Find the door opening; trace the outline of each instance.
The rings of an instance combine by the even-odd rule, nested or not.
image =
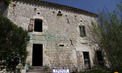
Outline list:
[[[90,63],[89,52],[83,52],[84,60],[85,67],[86,69],[90,69]]]
[[[102,52],[100,51],[96,51],[97,58],[98,64],[98,65],[103,67],[104,66],[104,62]]]
[[[41,44],[33,44],[33,53],[32,66],[43,66],[43,45]]]

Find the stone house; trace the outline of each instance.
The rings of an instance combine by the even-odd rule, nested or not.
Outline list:
[[[97,19],[98,15],[84,10],[71,7],[63,5],[48,2],[36,0],[15,0],[8,5],[10,6],[6,6],[6,9],[1,6],[5,5],[1,2],[0,11],[1,9],[1,14],[5,15],[8,18],[13,22],[19,26],[24,28],[23,29],[28,31],[30,36],[30,41],[29,41],[27,49],[29,53],[27,59],[27,63],[28,63],[33,66],[48,66],[51,68],[55,68],[59,69],[64,68],[69,69],[72,71],[76,69],[81,70],[87,69],[94,68],[96,64],[102,65],[104,60],[103,59],[105,58],[102,58],[102,52],[98,50],[98,47],[94,44],[92,44],[91,39],[91,33],[89,29],[89,26],[91,26],[91,22],[97,23]]]

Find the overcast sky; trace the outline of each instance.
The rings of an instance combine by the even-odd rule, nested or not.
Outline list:
[[[104,8],[108,9],[109,12],[110,10],[110,12],[116,9],[116,4],[119,4],[120,2],[121,1],[122,1],[122,0],[43,0],[44,1],[53,2],[51,3],[56,3],[69,6],[81,9],[92,12],[97,13],[98,9],[102,10]]]

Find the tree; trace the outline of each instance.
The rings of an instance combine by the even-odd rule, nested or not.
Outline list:
[[[7,5],[11,3],[9,2],[13,0],[3,0],[6,5],[7,3]]]
[[[1,62],[3,66],[5,66],[8,71],[12,71],[11,72],[16,70],[16,66],[20,63],[23,65],[25,65],[26,58],[27,56],[27,52],[26,47],[29,40],[28,32],[24,30],[20,27],[19,27],[13,23],[8,19],[6,17],[0,16],[0,62]]]
[[[108,60],[109,60],[110,64],[109,63],[112,72],[115,71],[120,71],[118,72],[122,73],[122,56],[121,58],[122,54],[122,1],[121,3],[117,5],[118,9],[113,11],[112,13],[109,12],[104,10],[99,12],[99,24],[97,25],[92,22],[92,26],[94,27],[90,28],[92,33],[93,38],[94,38],[93,42],[97,44],[98,44],[99,48],[104,51],[106,52]]]

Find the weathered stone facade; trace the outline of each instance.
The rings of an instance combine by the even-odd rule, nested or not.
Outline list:
[[[28,30],[29,28],[29,24],[32,23],[32,32],[29,32],[30,38],[27,49],[29,53],[27,59],[27,63],[30,63],[30,65],[34,65],[32,64],[33,58],[33,44],[42,44],[43,46],[43,63],[42,61],[43,65],[41,66],[48,66],[51,68],[68,68],[71,70],[77,69],[80,70],[86,69],[85,61],[84,56],[85,55],[84,52],[87,52],[89,56],[89,58],[90,68],[94,67],[94,61],[95,51],[97,48],[98,47],[94,47],[90,40],[90,33],[89,26],[90,26],[92,21],[96,23],[97,23],[97,15],[86,11],[61,5],[50,3],[45,2],[41,1],[27,0],[15,0],[13,3],[12,1],[8,7],[7,17],[16,24],[21,27],[23,27],[24,30]],[[42,32],[35,32],[34,29],[34,21],[35,19],[39,19],[42,20]],[[80,35],[80,31],[79,26],[81,26],[81,25],[85,26],[86,37],[81,37]],[[31,23],[31,19],[33,19],[33,20]],[[60,14],[62,15],[58,15],[58,13]]]

